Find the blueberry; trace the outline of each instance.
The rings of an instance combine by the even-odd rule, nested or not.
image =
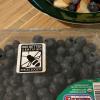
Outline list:
[[[56,40],[53,38],[48,38],[46,39],[45,40],[45,41],[47,48],[53,47],[54,49],[56,46]]]
[[[4,79],[3,83],[5,87],[11,86],[10,85],[10,83],[9,78],[5,80]]]
[[[77,52],[78,51],[82,51],[83,47],[85,46],[87,42],[85,38],[86,37],[77,37],[74,42],[73,48],[75,48]]]
[[[11,45],[6,45],[4,48],[5,53],[6,52],[11,49],[13,49],[13,46]]]
[[[81,1],[79,0],[72,0],[72,3],[76,5],[77,4]]]
[[[64,48],[65,44],[65,41],[63,40],[57,40],[57,45],[59,46],[63,46]]]
[[[86,38],[81,36],[76,38],[74,43],[77,44],[82,47],[83,46],[87,43],[86,39],[84,39]]]
[[[17,97],[22,97],[20,96],[25,97],[25,94],[23,90],[23,87],[19,87],[16,91],[15,89],[15,93]]]
[[[50,49],[49,48],[46,52],[46,54],[47,60],[49,58],[54,59],[56,55],[56,50]]]
[[[62,69],[60,65],[56,66],[55,65],[53,69],[55,74],[60,72]]]
[[[12,68],[10,70],[12,70],[14,65],[13,64],[15,63],[13,58],[13,60],[11,59],[6,58],[2,64],[2,67],[3,65],[4,69],[9,70],[9,68]]]
[[[76,5],[72,3],[72,4],[69,5],[68,10],[71,11],[76,11]]]
[[[13,94],[14,92],[14,88],[12,86],[8,86],[6,89],[6,93],[9,94]]]
[[[52,63],[51,67],[50,65],[51,69],[49,69],[53,72],[55,73],[53,74],[59,73],[61,70],[61,65],[60,67],[59,63],[53,62]],[[53,66],[52,67],[52,65],[53,65]]]
[[[53,78],[53,82],[58,84],[61,85],[65,84],[65,79],[64,75],[60,73],[61,74],[56,74]]]
[[[87,46],[90,50],[91,52],[95,52],[96,50],[96,45],[93,43],[88,43]]]
[[[34,80],[33,81],[35,85],[35,86],[39,88],[40,87],[44,87],[48,85],[49,84],[48,77],[40,75],[36,76],[34,76]]]
[[[15,57],[15,53],[14,49],[9,49],[11,50],[6,51],[6,57],[9,58],[14,58]]]
[[[21,76],[19,75],[15,75],[11,77],[10,80],[10,84],[14,87],[18,87],[22,85],[21,78]]]
[[[18,48],[18,45],[21,43],[17,40],[14,40],[13,42],[13,46],[14,48]]]
[[[31,74],[23,74],[22,76],[22,80],[23,84],[26,84],[26,82],[32,82],[33,78]]]
[[[11,75],[10,70],[4,70],[2,73],[2,75],[4,79],[8,79]]]
[[[87,63],[92,63],[96,61],[97,59],[97,54],[94,52],[90,53],[86,56],[86,59]]]
[[[49,90],[46,88],[41,88],[37,90],[37,94],[39,98],[44,97],[48,94],[49,94]]]
[[[65,69],[71,67],[71,63],[70,65],[65,59],[61,64],[62,68]]]
[[[95,52],[96,50],[96,45],[92,43],[89,43],[83,47],[83,53],[86,55],[92,52]]]
[[[64,68],[62,71],[62,72],[65,76],[66,79],[69,78],[73,77],[73,71],[71,67],[66,68],[68,67]]]
[[[90,49],[86,46],[84,46],[83,49],[83,54],[87,55],[88,54],[90,53]]]
[[[64,57],[60,55],[57,55],[55,58],[55,59],[57,63],[61,63],[64,59]]]
[[[29,82],[25,82],[27,83],[24,85],[24,93],[27,95],[29,95],[33,93],[33,92],[37,92],[36,91],[35,85],[34,87],[33,84]]]
[[[57,54],[60,55],[64,55],[65,51],[66,51],[64,47],[63,48],[62,46],[57,49]]]
[[[74,37],[70,37],[70,38],[65,39],[65,44],[66,48],[68,48],[72,47],[74,39],[72,38]]]
[[[24,93],[27,95],[31,94],[33,91],[32,90],[32,86],[24,86]],[[31,88],[30,89],[30,87],[31,87]]]
[[[43,43],[43,37],[39,35],[37,35],[33,37],[32,41],[35,43]]]
[[[74,57],[74,61],[77,63],[81,63],[84,59],[84,57],[82,53],[78,52],[77,52]]]
[[[73,56],[74,54],[75,56],[76,51],[77,53],[76,48],[72,47],[69,49],[69,54]]]
[[[62,71],[62,73],[66,76],[64,77],[68,77],[69,74],[70,76],[71,72],[71,67],[68,66],[67,68],[67,66],[63,68]],[[70,74],[69,72],[70,70]]]
[[[73,63],[73,56],[66,56],[64,60],[65,62],[69,63]]]
[[[88,4],[88,8],[91,12],[95,12],[99,11],[99,8],[95,2],[90,2],[89,6]]]

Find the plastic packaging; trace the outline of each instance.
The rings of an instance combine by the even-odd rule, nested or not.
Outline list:
[[[68,29],[58,30],[54,29],[48,30],[31,29],[29,30],[4,30],[0,31],[1,35],[0,36],[0,46],[2,49],[0,49],[1,56],[0,61],[0,68],[1,66],[0,73],[0,90],[1,88],[0,95],[0,100],[42,100],[59,100],[59,98],[57,99],[57,96],[68,86],[74,82],[81,80],[77,78],[75,81],[74,78],[70,76],[66,75],[66,71],[64,74],[60,74],[63,73],[59,69],[58,67],[63,65],[59,65],[64,63],[63,62],[64,59],[58,63],[56,57],[62,53],[57,49],[59,53],[59,54],[55,56],[55,53],[52,58],[52,52],[50,51],[54,51],[55,48],[49,48],[49,50],[47,46],[46,60],[46,72],[42,73],[32,73],[28,74],[22,73],[18,74],[16,71],[16,62],[18,58],[17,54],[15,54],[19,52],[18,51],[19,40],[21,44],[25,44],[32,43],[33,40],[32,40],[34,36],[38,35],[43,36],[44,40],[48,38],[53,38],[57,41],[58,40],[64,40],[71,37],[71,38],[75,39],[79,37],[85,37],[88,42],[89,43],[93,43],[97,46],[97,50],[96,51],[99,56],[100,42],[100,30],[84,29]],[[49,75],[48,69],[51,70]],[[29,67],[30,63],[28,63],[27,67]],[[60,87],[62,88],[60,91],[58,87]],[[63,47],[62,44],[60,44],[60,47]],[[74,55],[70,55],[73,57],[71,58],[74,58]],[[78,65],[77,63],[76,67],[74,66],[76,70],[76,68]],[[63,98],[62,98],[62,100],[68,100]],[[50,54],[51,52],[51,55],[48,54],[48,50]],[[92,64],[92,61],[91,63],[89,66],[93,65]],[[49,69],[50,65],[52,68]],[[63,52],[61,48],[59,49]],[[63,51],[66,53],[67,53],[67,51]],[[100,78],[100,76],[96,77],[98,78]],[[95,78],[95,77],[93,77],[93,81]],[[14,54],[13,52],[12,50],[14,50]],[[33,64],[33,60],[31,63]],[[53,73],[54,71],[55,69],[55,73]],[[66,78],[66,82],[64,79]],[[69,55],[65,54],[68,56],[70,56]],[[80,53],[80,52],[81,51],[77,52]],[[3,55],[4,57],[4,58],[2,57]],[[70,40],[73,41],[75,40]],[[68,62],[66,65],[67,66]],[[69,74],[71,73],[70,71]],[[66,76],[67,76],[69,77],[65,77]],[[63,86],[61,85],[64,84]]]
[[[31,42],[33,36],[38,35],[40,35],[44,37],[50,38],[52,37],[56,39],[65,39],[67,37],[72,37],[70,36],[74,37],[83,36],[90,40],[91,41],[96,43],[99,48],[99,36],[100,30],[98,29],[83,29],[85,28],[81,29],[83,28],[78,29],[74,28],[76,29],[69,29],[71,28],[67,29],[40,29],[36,28],[34,29],[29,29],[23,30],[19,29],[18,31],[18,29],[14,30],[1,30],[0,33],[0,38],[1,42],[0,45],[1,47],[5,45],[10,42],[12,42],[12,41],[17,39],[18,40],[25,43],[26,41],[26,43],[29,42],[27,43]]]

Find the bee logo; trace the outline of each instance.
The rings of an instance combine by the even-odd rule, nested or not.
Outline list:
[[[46,48],[45,44],[41,43],[34,43],[30,44],[20,44],[18,48],[18,52],[17,65],[17,70],[16,68],[17,73],[39,73],[47,71],[46,70]]]
[[[39,67],[40,65],[39,59],[41,56],[42,55],[36,56],[36,55],[40,53],[41,52],[37,52],[35,55],[35,56],[33,56],[29,54],[29,55],[23,57],[27,57],[27,59],[28,61],[23,64],[22,65],[22,66],[26,64],[28,65],[25,67],[30,67],[32,65],[36,67]]]

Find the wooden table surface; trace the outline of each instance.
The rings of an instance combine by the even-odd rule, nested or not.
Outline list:
[[[21,29],[36,28],[55,28],[59,29],[68,28],[74,28],[72,27],[78,28],[80,27],[85,28],[83,27],[88,28],[95,28],[100,29],[100,25],[91,25],[93,26],[89,25],[85,26],[81,25],[74,25],[66,23],[67,24],[63,23],[62,23],[58,21],[53,18],[51,18],[51,17],[44,14],[33,7],[28,1],[29,0],[0,0],[0,30],[5,29],[17,29],[17,28]]]

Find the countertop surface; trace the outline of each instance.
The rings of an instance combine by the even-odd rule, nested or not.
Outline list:
[[[0,0],[0,30],[5,29],[22,29],[37,28],[46,28],[44,29],[51,28],[61,29],[65,28],[63,29],[68,28],[81,28],[79,27],[84,28],[92,28],[96,29],[94,28],[100,29],[100,24],[98,25],[75,25],[74,23],[74,25],[66,23],[67,24],[58,21],[51,17],[44,14],[33,7],[28,1],[29,0]]]

